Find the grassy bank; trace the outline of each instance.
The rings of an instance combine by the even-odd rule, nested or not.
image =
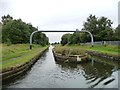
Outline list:
[[[6,69],[12,67],[16,67],[14,66],[20,65],[28,61],[38,54],[39,53],[47,48],[47,46],[43,46],[45,47],[38,45],[33,45],[33,49],[31,51],[29,48],[29,44],[20,44],[12,45],[8,46],[4,44],[3,43],[0,47],[1,49],[2,47],[2,60],[0,61],[0,65],[2,65],[2,68],[0,68],[1,69]]]
[[[65,54],[63,53],[69,54],[73,54],[71,55],[78,54],[84,54],[86,50],[92,51],[96,51],[102,53],[110,55],[113,55],[118,56],[118,53],[120,53],[120,49],[119,51],[118,46],[109,45],[105,46],[99,45],[94,45],[94,47],[92,47],[89,45],[66,45],[64,46],[58,45],[55,46],[55,51],[58,53]]]

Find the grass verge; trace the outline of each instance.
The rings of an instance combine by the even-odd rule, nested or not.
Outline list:
[[[41,51],[45,50],[48,46],[43,46],[45,47],[38,45],[33,45],[33,49],[31,51],[29,48],[29,44],[18,44],[7,46],[6,44],[2,44],[0,47],[1,49],[2,47],[2,60],[0,60],[0,65],[2,65],[0,69],[1,70],[2,69],[6,69],[12,67],[16,67],[14,66],[20,65],[28,61],[34,57],[34,56],[38,55]]]
[[[92,47],[89,45],[68,45],[62,46],[59,44],[60,45],[56,45],[55,48],[56,53],[65,54],[63,53],[68,54],[73,54],[71,55],[78,54],[84,54],[86,50],[90,51],[94,51],[106,54],[108,55],[117,56],[119,55],[120,51],[119,47],[114,45],[109,45],[105,46],[99,45],[94,45],[94,47]]]

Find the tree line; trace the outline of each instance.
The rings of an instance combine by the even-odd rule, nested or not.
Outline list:
[[[5,16],[5,15],[1,17],[2,19],[2,23],[1,21],[2,27],[2,43],[11,44],[18,44],[29,43],[29,40],[31,33],[38,30],[37,28],[33,27],[31,23],[26,23],[24,22],[20,19],[13,19],[13,17],[8,14],[8,15]],[[33,43],[35,44],[39,44],[45,46],[43,45],[47,45],[49,44],[49,40],[48,37],[43,33],[39,32],[35,34],[34,33],[33,39]]]
[[[83,28],[80,30],[86,30],[92,33],[94,40],[95,41],[119,41],[120,39],[119,34],[120,36],[120,25],[118,25],[115,29],[113,28],[112,27],[113,22],[109,19],[108,18],[103,16],[98,18],[99,17],[97,17],[94,15],[90,14],[86,21],[85,23],[84,21]],[[80,32],[75,32],[72,34],[68,33],[63,35],[61,39],[61,43],[62,45],[69,44],[77,44],[89,42],[91,41],[90,35],[87,33],[83,32],[79,33]]]

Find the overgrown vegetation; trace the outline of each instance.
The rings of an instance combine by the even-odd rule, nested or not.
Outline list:
[[[94,45],[94,47],[92,47],[89,45],[67,45],[63,46],[59,44],[60,45],[56,45],[54,49],[55,49],[56,53],[62,54],[65,55],[72,55],[81,54],[85,54],[86,50],[95,51],[100,52],[105,54],[118,56],[118,53],[120,53],[120,49],[119,51],[118,46],[113,45],[115,46],[111,45],[104,46],[102,45]]]
[[[59,44],[60,45],[55,45],[55,49],[54,47],[55,52],[63,55],[74,55],[81,54],[85,54],[85,49],[83,48],[78,48],[81,46],[75,45],[68,45],[62,46]]]
[[[0,49],[2,46],[2,60],[0,61],[0,65],[2,65],[2,69],[13,67],[18,66],[16,65],[20,65],[28,61],[35,56],[39,54],[37,53],[39,53],[47,48],[47,46],[45,46],[35,45],[34,43],[33,47],[34,47],[31,51],[29,48],[29,44],[18,44],[7,46],[6,44],[2,44],[1,46],[0,44]]]
[[[94,15],[90,15],[87,19],[85,23],[84,22],[82,30],[86,30],[92,33],[94,40],[95,41],[119,41],[120,39],[119,35],[120,33],[120,25],[117,25],[119,26],[115,29],[112,28],[112,26],[113,22],[109,19],[107,17],[103,17],[103,16],[99,18]],[[71,34],[67,33],[69,34],[64,34],[61,39],[61,43],[62,45],[69,44],[80,44],[80,42],[84,43],[86,42],[90,42],[91,38],[90,40],[90,35],[88,33],[80,32],[82,33],[76,32],[72,33],[74,34]]]
[[[33,27],[32,24],[23,22],[21,19],[13,19],[13,17],[9,15],[5,16],[2,16],[2,43],[4,43],[8,45],[15,44],[22,44],[29,43],[29,38],[32,32],[37,31],[37,28]],[[49,40],[47,36],[43,33],[39,33],[41,32],[37,33],[33,36],[33,43],[35,44],[39,44],[45,46],[43,45],[47,45],[49,44]]]

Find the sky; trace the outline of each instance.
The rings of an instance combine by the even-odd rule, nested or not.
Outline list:
[[[74,30],[79,29],[80,31],[83,27],[83,24],[86,20],[89,15],[92,14],[97,16],[98,17],[104,16],[107,17],[113,21],[113,28],[117,27],[118,23],[118,4],[119,0],[0,0],[0,17],[4,15],[10,14],[14,19],[19,19],[20,17],[23,21],[27,23],[30,23],[35,27],[39,26],[38,27],[39,30]],[[48,36],[51,43],[60,41],[62,35],[66,33],[46,33],[47,37]]]

